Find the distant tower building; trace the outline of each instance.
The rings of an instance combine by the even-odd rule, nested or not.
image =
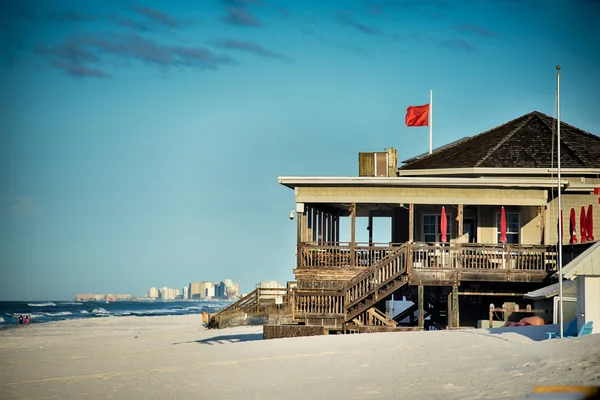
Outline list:
[[[202,282],[194,282],[196,283],[191,283],[189,287],[189,298],[192,299],[200,299],[202,296],[203,289]]]
[[[221,283],[218,283],[214,286],[215,290],[215,298],[217,298],[222,299],[227,298],[227,288],[224,282],[219,282]]]
[[[147,295],[148,298],[156,299],[159,297],[159,293],[157,288],[156,287],[152,287],[148,290]]]
[[[189,299],[188,298],[189,291],[187,286],[183,287],[182,288],[182,299],[187,300],[185,299]]]

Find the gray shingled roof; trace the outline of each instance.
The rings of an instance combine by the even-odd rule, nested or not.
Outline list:
[[[553,297],[559,294],[559,283],[557,283],[529,292],[524,295],[525,298],[537,300],[537,299],[541,299]],[[570,288],[575,286],[577,282],[570,280],[563,280],[563,291]]]
[[[423,169],[488,167],[489,168],[550,168],[556,164],[557,147],[556,140],[556,119],[540,112],[534,111],[480,134],[441,148],[426,157],[408,160],[407,164],[399,168],[400,170]],[[600,168],[600,137],[572,126],[561,121],[561,167],[566,168]]]

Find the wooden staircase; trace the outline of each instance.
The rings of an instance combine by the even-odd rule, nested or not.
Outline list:
[[[406,274],[408,261],[409,257],[407,244],[403,244],[395,251],[390,253],[384,258],[356,277],[349,282],[343,291],[345,302],[345,323],[350,322],[363,313],[373,310],[376,303],[383,299],[397,290],[408,282],[408,278]],[[379,321],[389,326],[395,326],[396,323],[388,316],[378,310],[367,313],[369,317]],[[381,321],[382,318],[385,322]]]

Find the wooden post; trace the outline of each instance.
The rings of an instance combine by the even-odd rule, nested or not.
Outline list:
[[[308,209],[306,210],[301,215],[302,223],[303,227],[302,240],[303,242],[307,242],[308,235],[307,214]]]
[[[409,242],[414,242],[414,204],[409,204]]]
[[[339,212],[335,217],[335,241],[339,246],[340,236],[340,217]]]
[[[458,204],[458,233],[457,237],[459,237],[460,238],[463,234],[463,204]]]
[[[319,228],[317,225],[317,216],[319,212],[318,213],[317,209],[313,208],[312,211],[312,232],[313,230],[312,238],[312,242],[315,243],[317,242],[317,235]]]
[[[319,243],[323,244],[325,241],[325,225],[326,227],[325,221],[325,217],[326,215],[324,211],[320,211],[319,214]]]
[[[452,292],[448,294],[447,299],[447,328],[449,329],[453,327],[453,320],[452,315],[453,317],[452,306]]]
[[[369,246],[372,246],[373,244],[373,217],[371,213],[369,211],[368,222],[368,236]]]
[[[424,286],[422,285],[418,285],[418,324],[419,328],[423,329],[424,327],[424,308],[425,310],[424,303]]]
[[[313,211],[312,207],[307,207],[306,212],[307,210],[307,238],[306,242],[312,242],[313,240],[313,215]]]
[[[454,327],[458,327],[460,326],[459,321],[459,303],[458,288],[457,284],[452,287],[452,319]]]
[[[356,266],[356,257],[355,253],[356,241],[356,203],[351,203],[350,210],[350,230],[351,228],[350,236],[351,266]]]
[[[333,242],[333,216],[331,213],[327,213],[327,242],[329,243]]]
[[[457,214],[458,222],[458,234],[457,236],[458,238],[462,237],[463,233],[463,221],[464,211],[463,204],[458,204],[458,216]],[[460,248],[461,244],[460,241],[457,241],[458,253],[456,256],[456,261],[457,261],[455,266],[457,269],[457,279],[460,279],[458,278],[460,274],[458,268],[462,267],[462,252]],[[470,242],[471,238],[469,238]]]
[[[304,216],[304,212],[300,213],[297,213],[297,245],[296,247],[297,267],[301,267],[302,251],[302,245],[303,227],[305,220]]]

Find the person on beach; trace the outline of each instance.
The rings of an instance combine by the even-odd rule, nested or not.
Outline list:
[[[25,318],[25,324],[28,328],[29,322],[29,315],[26,315]]]
[[[21,315],[20,314],[18,318],[19,324],[20,328],[23,324],[23,316]]]

